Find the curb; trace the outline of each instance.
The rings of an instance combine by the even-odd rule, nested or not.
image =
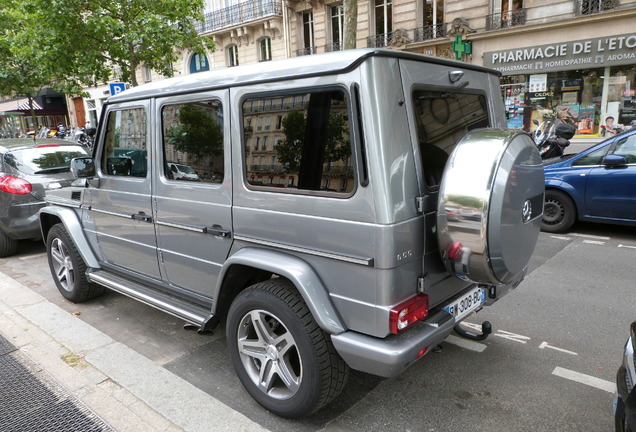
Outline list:
[[[163,431],[167,432],[186,431],[267,431],[263,427],[128,347],[118,342],[55,305],[15,280],[0,272],[0,333],[98,415],[118,431]],[[79,361],[72,366],[61,359],[69,353],[79,357]]]

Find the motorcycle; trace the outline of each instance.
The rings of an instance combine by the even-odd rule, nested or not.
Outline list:
[[[544,122],[540,125],[536,119],[534,122],[538,127],[532,135],[534,139],[542,159],[548,159],[562,156],[566,147],[570,144],[570,139],[576,134],[576,126],[552,119]]]

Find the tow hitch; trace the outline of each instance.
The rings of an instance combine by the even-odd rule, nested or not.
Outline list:
[[[463,328],[458,324],[454,326],[454,330],[458,335],[471,340],[477,341],[481,341],[486,339],[492,332],[492,324],[488,321],[484,321],[481,326],[481,334],[471,333],[473,332],[468,331]]]

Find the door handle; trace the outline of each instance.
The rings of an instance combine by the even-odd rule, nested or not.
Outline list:
[[[230,238],[231,232],[231,231],[223,229],[220,225],[215,224],[211,227],[205,227],[204,229],[204,233],[225,238]]]
[[[139,213],[131,215],[131,218],[134,220],[150,223],[152,223],[152,217],[148,215],[146,215],[143,211],[139,212]]]

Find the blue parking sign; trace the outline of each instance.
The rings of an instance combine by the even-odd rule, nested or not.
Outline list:
[[[122,92],[127,89],[126,88],[125,83],[121,82],[116,82],[118,83],[111,83],[109,84],[110,90],[110,94],[111,96],[116,95]]]

